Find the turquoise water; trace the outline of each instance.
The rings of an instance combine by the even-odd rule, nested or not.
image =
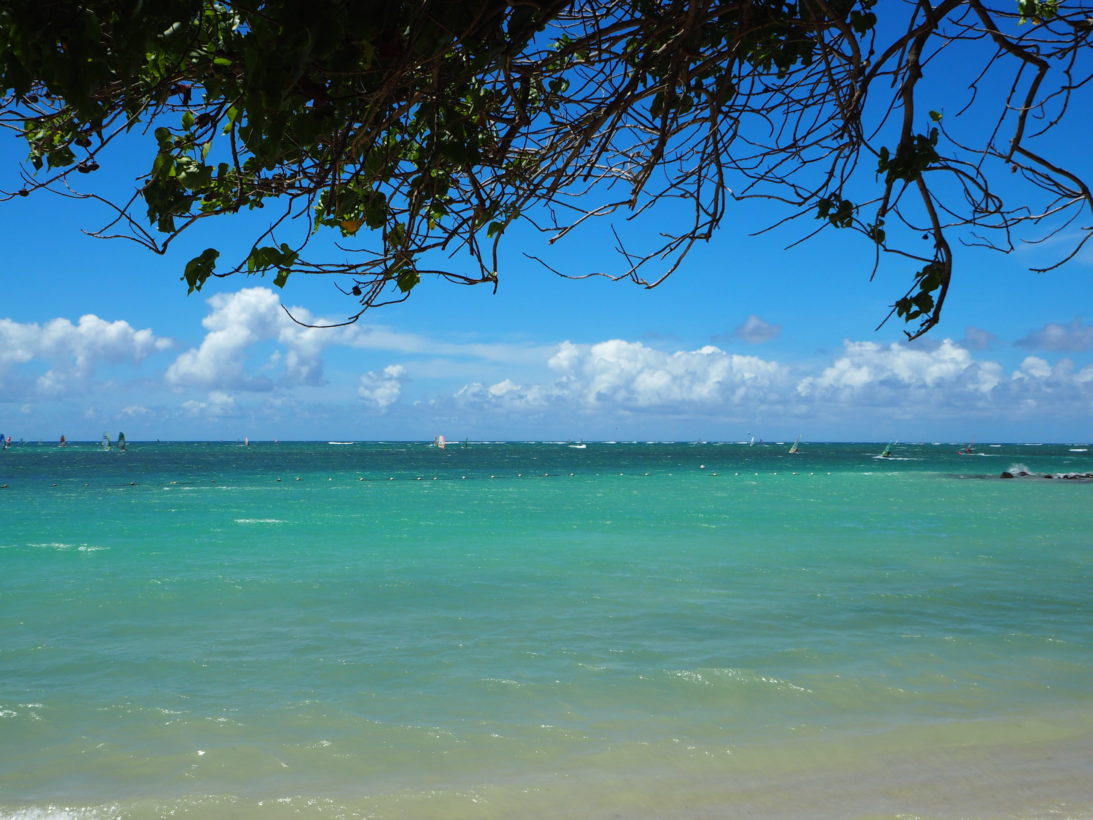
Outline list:
[[[1016,463],[1038,473],[1093,472],[1093,456],[1062,446],[1004,446],[961,457],[952,445],[899,446],[896,460],[876,460],[879,445],[804,445],[796,457],[776,445],[692,444],[456,444],[443,451],[418,443],[132,444],[126,452],[22,444],[0,455],[0,734],[0,816],[21,818],[286,817],[458,818],[933,817],[1093,817],[1093,505],[1093,483],[994,477]]]

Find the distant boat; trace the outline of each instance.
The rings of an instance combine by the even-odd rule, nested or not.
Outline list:
[[[10,445],[11,440],[10,437],[6,438],[0,433],[0,444],[2,444],[2,449],[6,450]]]
[[[60,437],[58,446],[61,447],[65,447],[67,446],[67,442],[66,437],[62,434]]]
[[[434,446],[440,449],[446,449],[446,438],[442,435],[437,435],[434,439]]]
[[[879,456],[881,458],[887,458],[891,457],[891,451],[894,443],[890,443],[885,446],[883,450]]]
[[[244,439],[243,444],[244,448],[249,446],[249,438],[245,436]]]
[[[123,452],[127,451],[127,447],[125,435],[123,432],[119,432],[118,441],[118,447],[119,451]]]
[[[112,448],[110,437],[107,433],[104,433],[101,446],[101,449],[106,450],[111,450]]]
[[[574,449],[586,449],[587,445],[583,442],[579,442],[577,443],[569,443],[567,447]]]
[[[957,451],[958,454],[962,454],[966,455],[971,454],[976,454],[973,447],[974,443],[972,439],[966,447],[962,449]]]
[[[799,450],[800,435],[798,435],[788,451],[789,454],[798,454]]]

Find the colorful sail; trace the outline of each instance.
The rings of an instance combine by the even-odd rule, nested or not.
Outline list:
[[[799,434],[788,451],[789,454],[797,454],[799,450],[800,437]]]

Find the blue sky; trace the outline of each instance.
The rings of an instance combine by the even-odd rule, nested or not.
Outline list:
[[[908,284],[909,266],[888,262],[870,283],[871,255],[858,237],[833,233],[785,251],[804,229],[792,226],[757,238],[748,235],[778,215],[755,205],[734,205],[715,240],[696,249],[666,283],[654,290],[602,280],[564,281],[522,257],[520,236],[508,245],[497,293],[426,280],[407,303],[370,312],[354,327],[314,331],[292,324],[280,308],[282,301],[304,319],[342,319],[354,306],[327,281],[293,278],[283,293],[262,277],[216,280],[189,297],[179,279],[184,262],[208,244],[243,250],[239,220],[211,226],[159,257],[129,242],[91,239],[80,232],[105,221],[92,204],[40,194],[0,204],[5,246],[0,276],[0,433],[30,440],[97,440],[106,431],[140,439],[429,439],[440,433],[451,439],[741,440],[752,434],[769,440],[1036,441],[1088,442],[1093,436],[1092,251],[1051,274],[1033,275],[1027,268],[1054,261],[1048,249],[1029,247],[1007,256],[969,248],[958,248],[957,270],[942,323],[921,341],[907,345],[898,322],[874,329]],[[605,259],[602,227],[565,247],[560,264],[576,273],[593,258]],[[11,137],[0,137],[0,188],[14,189],[24,148]]]

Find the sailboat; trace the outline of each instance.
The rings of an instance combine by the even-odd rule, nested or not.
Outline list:
[[[249,447],[249,437],[245,436],[243,442],[243,446],[245,447]]]
[[[800,435],[798,435],[788,451],[789,454],[798,454],[799,450]]]
[[[118,447],[119,451],[123,452],[127,451],[127,446],[124,432],[119,432],[118,441]]]
[[[61,447],[66,447],[67,445],[67,441],[65,435],[62,434],[60,437],[58,446]]]
[[[976,454],[973,448],[974,440],[972,440],[966,447],[962,449],[957,451],[958,454],[968,455],[969,454]]]
[[[3,434],[0,434],[0,444],[2,444],[2,449],[8,449],[10,442],[10,437],[6,439],[4,438]]]
[[[111,441],[109,435],[106,433],[104,433],[101,446],[102,450],[108,450],[112,449]]]
[[[887,458],[891,457],[891,450],[893,446],[893,443],[889,443],[884,447],[883,451],[879,454],[878,458]]]
[[[446,449],[446,441],[444,435],[437,435],[434,439],[434,445],[439,449]]]

